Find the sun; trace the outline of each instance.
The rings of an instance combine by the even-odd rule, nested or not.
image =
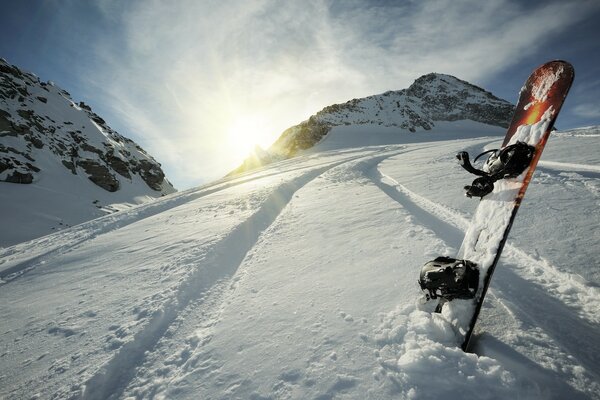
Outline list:
[[[233,155],[237,159],[242,160],[249,156],[254,150],[258,146],[266,148],[270,145],[269,140],[268,123],[267,119],[257,115],[244,115],[233,118],[227,129],[227,138],[228,146]]]

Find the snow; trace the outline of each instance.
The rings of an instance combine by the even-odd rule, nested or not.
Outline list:
[[[1,78],[6,87],[20,87],[24,92],[23,96],[8,95],[0,96],[0,110],[9,115],[8,119],[16,125],[24,125],[28,134],[0,135],[0,147],[11,148],[17,152],[2,153],[21,162],[22,166],[32,164],[39,170],[33,174],[33,184],[0,183],[0,213],[3,222],[7,228],[0,230],[0,248],[15,245],[110,213],[137,205],[176,191],[165,179],[160,191],[152,190],[138,173],[131,172],[131,177],[125,177],[110,169],[119,183],[119,190],[111,193],[90,181],[87,174],[81,166],[76,166],[77,175],[61,163],[67,160],[74,161],[68,152],[78,149],[78,158],[99,160],[99,155],[93,151],[104,151],[111,147],[113,157],[137,162],[142,161],[155,162],[152,158],[133,142],[107,127],[102,127],[92,119],[98,116],[74,103],[67,92],[52,83],[44,83],[33,74],[22,71],[18,74],[2,72]],[[0,172],[0,180],[4,180],[14,171],[10,168]],[[24,136],[31,136],[39,140],[38,146],[31,146]],[[4,68],[14,68],[4,61],[0,61]],[[31,115],[31,122],[23,118],[23,113]]]
[[[464,120],[453,122],[437,121],[434,129],[427,131],[420,129],[416,132],[411,132],[395,127],[387,127],[373,124],[342,126],[336,126],[310,151],[318,152],[342,149],[348,147],[374,146],[387,144],[403,143],[417,143],[425,141],[436,141],[446,139],[455,139],[481,137],[483,133],[490,135],[502,135],[506,132],[504,128],[491,126],[470,120]]]
[[[529,103],[524,106],[524,110],[527,110],[536,103],[541,103],[545,102],[550,91],[553,85],[559,80],[561,76],[564,72],[564,68],[561,64],[553,73],[547,73],[536,76],[536,80],[532,82],[531,92],[531,96],[533,101]]]
[[[553,106],[549,106],[538,122],[530,125],[526,124],[519,126],[507,145],[515,144],[520,141],[535,146],[539,143],[545,133],[554,113],[554,109]]]
[[[449,313],[431,314],[432,303],[423,303],[416,280],[422,264],[439,255],[456,255],[478,202],[464,197],[462,187],[473,179],[457,165],[454,155],[461,150],[477,153],[502,141],[502,130],[464,121],[435,125],[439,131],[396,134],[382,126],[336,127],[315,150],[252,172],[172,195],[0,250],[0,394],[1,398],[166,399],[333,399],[422,399],[439,398],[600,399],[600,270],[597,263],[600,190],[598,128],[552,134],[542,157],[497,268],[473,338],[473,353],[463,353]]]
[[[560,66],[555,70],[553,74],[544,74],[539,76],[537,80],[533,83],[532,92],[532,96],[536,101],[541,102],[547,101],[546,100],[549,92],[553,85],[559,80],[561,76],[564,72],[564,67]]]
[[[44,172],[39,180],[27,185],[3,183],[0,192],[0,205],[3,221],[12,228],[0,230],[0,246],[9,246],[65,228],[76,225],[92,218],[97,218],[119,209],[128,208],[154,199],[158,194],[148,187],[138,174],[129,179],[119,177],[124,183],[116,193],[110,193],[92,183],[85,174],[74,175],[56,161],[52,155],[40,153],[36,160]]]

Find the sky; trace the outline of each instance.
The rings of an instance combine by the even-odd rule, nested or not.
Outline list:
[[[218,179],[239,165],[256,144],[266,148],[287,128],[301,122],[327,105],[407,87],[419,76],[432,72],[447,73],[482,87],[513,103],[525,79],[536,66],[556,58],[572,62],[576,71],[575,82],[556,125],[563,129],[600,124],[600,1],[437,0],[433,1],[275,0],[26,0],[20,1],[0,0],[0,57],[70,92],[74,101],[85,101],[114,129],[137,142],[161,163],[168,179],[180,190]]]

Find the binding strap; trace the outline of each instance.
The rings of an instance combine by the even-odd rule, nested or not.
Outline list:
[[[468,153],[464,151],[460,152],[456,156],[461,166],[470,173],[480,177],[475,179],[471,186],[465,186],[467,197],[483,197],[493,191],[495,181],[505,178],[514,178],[523,172],[529,165],[535,151],[535,147],[521,141],[505,147],[501,149],[492,149],[479,154],[474,161],[476,161],[482,156],[489,153],[493,153],[486,162],[489,172],[484,171],[476,168],[471,164]]]

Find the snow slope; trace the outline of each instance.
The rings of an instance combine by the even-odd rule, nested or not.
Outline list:
[[[172,195],[0,251],[0,398],[165,399],[380,399],[497,398],[600,399],[600,276],[598,261],[599,185],[598,127],[553,134],[531,184],[490,289],[476,331],[474,353],[462,353],[449,323],[421,302],[416,278],[422,264],[438,255],[455,255],[477,202],[463,196],[462,186],[472,180],[453,159],[458,150],[476,152],[499,144],[501,130],[458,121],[443,126],[439,136],[402,136],[405,142],[393,144],[376,127],[362,126],[382,141],[361,142],[357,134],[349,147],[340,147],[354,128],[335,130],[310,153],[245,174]],[[452,138],[458,130],[466,132],[461,139]]]
[[[7,228],[0,230],[0,246],[5,247],[38,237],[135,205],[175,192],[158,163],[136,143],[115,131],[84,102],[76,104],[68,93],[51,82],[43,82],[37,76],[23,71],[0,58],[0,217]]]

